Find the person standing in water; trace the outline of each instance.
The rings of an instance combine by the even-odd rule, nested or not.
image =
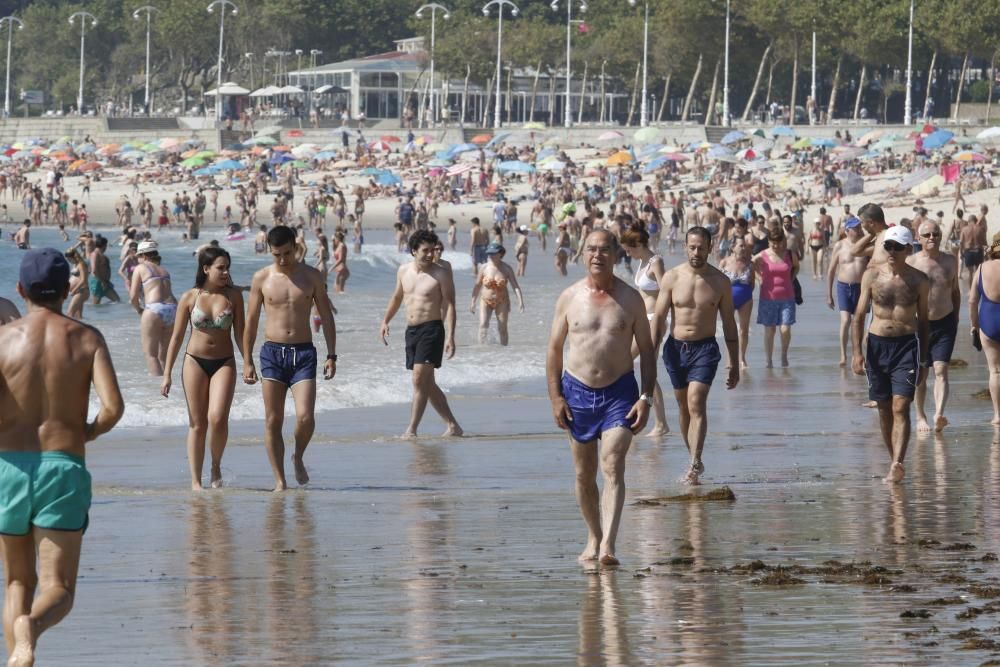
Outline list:
[[[643,224],[639,223],[629,227],[621,232],[621,246],[629,257],[638,261],[639,265],[634,274],[634,284],[643,300],[652,337],[652,320],[659,289],[659,282],[665,272],[664,260],[649,249],[650,237]],[[660,437],[670,432],[665,413],[664,397],[659,383],[657,380],[654,385],[652,410],[654,418],[654,427],[647,435],[651,437]],[[633,358],[637,358],[639,354],[638,346],[633,342],[632,351]],[[659,341],[653,337],[654,352],[659,345]]]
[[[137,250],[138,264],[133,271],[130,286],[130,302],[139,314],[142,344],[146,358],[149,375],[162,376],[168,344],[177,309],[176,299],[172,292],[170,273],[159,265],[161,260],[158,250],[158,244],[154,241],[142,241]]]
[[[948,423],[944,413],[949,395],[949,367],[958,332],[959,316],[961,305],[958,262],[952,255],[941,252],[942,231],[934,221],[924,221],[917,230],[922,251],[907,258],[907,263],[927,275],[929,282],[928,311],[930,339],[928,343],[929,361],[934,373],[934,394],[935,410],[933,426],[929,422],[924,407],[927,390],[926,379],[916,387],[915,402],[918,433],[941,432]]]
[[[310,310],[314,305],[319,315],[328,353],[324,365],[324,379],[332,379],[336,371],[336,328],[325,283],[319,271],[296,260],[296,234],[292,228],[278,225],[269,230],[267,238],[273,264],[255,273],[251,283],[249,304],[243,333],[244,383],[253,385],[258,381],[253,352],[262,308],[268,312],[264,331],[265,341],[260,353],[262,388],[265,411],[265,444],[275,481],[274,491],[284,491],[287,487],[284,469],[285,446],[282,434],[285,401],[290,388],[295,404],[295,448],[292,457],[296,480],[302,486],[310,480],[302,458],[315,429],[315,414],[317,359],[310,328]]]
[[[429,400],[447,426],[444,436],[462,436],[463,432],[451,411],[445,396],[436,382],[435,369],[440,368],[445,354],[450,360],[455,354],[454,336],[456,317],[454,284],[450,272],[435,262],[435,253],[440,243],[436,234],[427,230],[418,230],[410,236],[408,243],[414,261],[401,266],[397,272],[396,287],[387,307],[380,329],[380,339],[388,347],[389,324],[402,305],[406,306],[407,329],[405,334],[406,368],[411,371],[414,390],[410,422],[402,437],[414,438]]]
[[[40,636],[72,611],[83,536],[87,526],[91,495],[91,477],[85,466],[85,444],[110,431],[123,415],[124,404],[106,342],[97,330],[61,313],[69,289],[70,267],[62,252],[47,248],[28,252],[21,261],[17,291],[28,305],[26,317],[0,327],[0,484],[4,490],[0,502],[0,538],[6,583],[3,620],[9,664],[20,667],[34,664],[36,646]],[[101,405],[93,422],[87,422],[90,388],[92,383]]]
[[[720,262],[719,269],[730,279],[733,302],[733,307],[736,314],[739,333],[739,342],[740,366],[741,370],[749,368],[746,356],[748,348],[750,323],[753,307],[753,296],[755,285],[755,273],[752,266],[751,257],[751,245],[747,239],[748,235],[733,240],[730,254]],[[727,359],[727,369],[734,363],[732,359]]]
[[[889,259],[865,272],[862,280],[861,293],[852,328],[853,359],[852,370],[859,375],[867,373],[869,385],[869,399],[877,404],[883,440],[890,456],[891,464],[884,481],[894,483],[902,482],[905,472],[903,465],[911,431],[910,408],[916,389],[926,378],[929,337],[928,312],[929,281],[926,274],[905,263],[913,242],[911,231],[896,225],[881,234],[884,252]],[[862,355],[865,319],[870,304],[872,308],[872,321],[868,332],[866,353]]]
[[[697,486],[704,471],[702,455],[708,427],[707,398],[721,358],[716,336],[717,321],[721,316],[725,341],[730,361],[726,383],[727,389],[736,388],[740,378],[739,366],[735,361],[738,357],[738,334],[733,303],[733,294],[730,278],[708,263],[711,247],[711,236],[705,228],[696,226],[689,229],[685,237],[686,262],[666,272],[661,281],[653,318],[654,338],[666,330],[666,317],[670,313],[672,326],[663,349],[663,360],[673,387],[679,410],[680,431],[689,452],[691,466],[681,481]]]
[[[838,308],[840,315],[840,367],[847,366],[847,347],[850,337],[850,326],[860,298],[861,280],[869,261],[869,257],[865,255],[854,255],[853,248],[863,235],[860,219],[851,216],[845,223],[845,237],[834,244],[827,276],[827,304],[830,309]],[[836,306],[834,299],[834,285],[836,285]]]
[[[588,532],[586,547],[579,557],[579,561],[598,561],[607,567],[619,564],[615,547],[625,496],[625,459],[633,437],[645,428],[656,376],[654,349],[644,303],[635,290],[613,274],[619,248],[617,238],[608,230],[595,230],[583,241],[586,276],[562,292],[557,302],[547,351],[546,370],[549,397],[556,426],[568,432],[576,473],[576,495]],[[632,349],[633,340],[639,346],[642,394],[634,376]],[[596,477],[599,465],[605,479],[603,492],[599,493]]]
[[[221,460],[228,439],[229,415],[234,395],[237,373],[233,345],[241,349],[244,332],[244,310],[241,290],[231,285],[229,253],[218,247],[207,247],[199,253],[194,288],[182,294],[167,353],[161,390],[163,396],[168,398],[172,383],[172,371],[189,324],[191,328],[191,336],[184,357],[181,376],[189,414],[189,428],[187,444],[192,490],[202,490],[202,473],[207,437],[211,444],[211,487],[222,487]]]
[[[486,250],[488,261],[480,268],[473,288],[470,312],[475,314],[477,299],[480,305],[479,330],[479,343],[485,344],[488,332],[490,318],[495,314],[497,321],[500,344],[505,347],[508,343],[508,323],[511,307],[508,285],[513,289],[519,300],[519,312],[524,313],[523,294],[512,268],[502,260],[506,252],[502,245],[491,243]]]
[[[1000,426],[1000,260],[1000,234],[995,234],[985,256],[985,262],[979,266],[974,277],[973,287],[969,294],[970,332],[975,347],[982,350],[986,357],[989,382],[989,391],[993,406],[993,416],[991,422],[992,426]]]

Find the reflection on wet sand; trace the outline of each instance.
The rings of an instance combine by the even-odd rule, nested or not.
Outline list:
[[[240,618],[242,610],[234,582],[233,556],[235,550],[226,499],[220,494],[200,494],[191,498],[188,514],[188,587],[184,595],[190,631],[188,635],[194,653],[203,664],[215,663],[220,664],[241,655],[241,641],[239,633],[245,630],[244,624]]]
[[[584,586],[578,619],[578,635],[577,664],[583,666],[598,665],[612,667],[634,665],[635,661],[630,645],[628,624],[629,616],[627,609],[622,604],[619,593],[619,577],[627,577],[627,573],[611,570],[595,570],[583,576]]]

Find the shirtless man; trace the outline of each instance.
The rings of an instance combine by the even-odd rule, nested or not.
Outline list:
[[[454,336],[456,319],[454,282],[449,271],[435,263],[434,256],[439,240],[436,234],[427,230],[417,230],[409,238],[409,248],[415,260],[401,266],[397,273],[396,287],[387,307],[380,331],[380,336],[384,344],[388,346],[389,324],[402,304],[406,306],[407,327],[405,337],[407,370],[411,370],[414,389],[410,422],[402,437],[415,438],[428,400],[447,425],[445,436],[461,436],[463,432],[452,413],[445,396],[436,382],[434,370],[441,366],[445,353],[450,360],[455,354]]]
[[[850,335],[850,326],[860,298],[861,281],[869,261],[868,256],[856,256],[853,252],[853,247],[862,237],[862,223],[858,218],[852,217],[845,222],[846,237],[835,244],[832,251],[832,257],[827,276],[828,290],[827,304],[830,309],[834,309],[834,283],[836,282],[837,303],[836,307],[840,312],[840,367],[847,366],[847,346]]]
[[[707,399],[721,356],[716,339],[717,318],[721,316],[725,341],[730,359],[739,359],[738,332],[734,312],[731,283],[728,277],[708,262],[711,245],[711,235],[703,227],[691,227],[685,237],[686,262],[665,273],[661,281],[653,318],[653,339],[657,341],[666,327],[666,316],[671,313],[672,326],[663,349],[663,360],[673,387],[679,410],[680,431],[690,455],[690,467],[682,481],[695,486],[705,469],[701,458],[708,427]],[[728,390],[734,388],[740,380],[739,365],[734,363],[730,366],[726,384]]]
[[[86,443],[109,431],[123,415],[124,405],[105,340],[96,329],[64,316],[61,311],[69,290],[70,268],[62,252],[49,248],[27,252],[21,263],[17,292],[29,304],[26,317],[0,328],[0,483],[4,489],[0,515],[0,538],[6,583],[3,620],[9,665],[20,667],[33,665],[38,637],[65,617],[73,606],[83,532],[87,526],[91,495],[91,479],[84,462]],[[102,405],[93,422],[87,422],[90,387],[92,382]]]
[[[588,531],[587,546],[578,559],[582,561],[599,560],[602,565],[617,565],[615,546],[625,495],[624,471],[626,455],[633,437],[644,429],[651,405],[656,372],[652,338],[643,300],[633,288],[614,276],[613,270],[618,252],[617,237],[605,230],[596,230],[584,240],[586,277],[563,291],[557,302],[548,348],[546,366],[549,396],[555,421],[558,427],[569,432],[576,473],[576,494]],[[634,377],[632,348],[633,339],[639,349],[642,395]],[[599,495],[596,477],[599,462],[604,478],[603,493]],[[569,348],[564,357],[564,346],[568,342]]]
[[[27,219],[23,221],[22,227],[15,232],[13,236],[13,241],[18,249],[25,250],[30,249],[30,233],[31,221]]]
[[[957,260],[951,255],[940,251],[942,240],[942,231],[935,222],[925,221],[918,230],[922,251],[908,258],[907,263],[925,274],[929,280],[928,312],[929,324],[928,359],[933,368],[935,380],[934,385],[935,416],[933,430],[939,433],[949,423],[943,412],[949,396],[949,382],[948,369],[958,332],[958,323],[961,300]],[[924,409],[924,402],[927,390],[925,381],[916,386],[915,399],[918,433],[928,433],[932,430]]]
[[[470,243],[470,254],[473,259],[473,275],[477,275],[479,266],[487,262],[486,249],[489,243],[489,237],[486,231],[481,228],[480,222],[478,217],[471,218]]]
[[[88,278],[88,286],[90,290],[93,304],[97,306],[104,297],[114,303],[118,303],[120,299],[110,280],[111,274],[110,262],[105,253],[107,248],[108,241],[105,237],[98,235],[89,256],[90,267],[90,274]]]
[[[20,313],[14,303],[7,299],[0,297],[0,326],[10,323],[20,318]]]
[[[903,465],[911,430],[910,407],[917,386],[923,383],[926,377],[929,339],[928,312],[929,280],[925,274],[905,262],[912,246],[912,234],[901,225],[884,230],[881,242],[888,261],[873,266],[863,275],[861,294],[852,329],[853,356],[852,369],[858,375],[868,372],[869,398],[877,404],[883,440],[889,452],[891,463],[885,482],[897,483],[903,479],[905,472]],[[873,317],[868,334],[866,356],[861,353],[861,342],[864,336],[865,315],[871,304]]]
[[[983,263],[985,248],[987,244],[987,231],[985,218],[977,219],[973,216],[962,228],[959,237],[960,248],[963,267],[967,270],[966,283],[967,291],[971,286],[971,282],[976,269]]]
[[[854,245],[852,249],[853,254],[858,257],[868,257],[870,267],[885,263],[888,258],[888,253],[884,247],[884,236],[888,228],[885,219],[883,210],[877,204],[869,203],[861,207],[858,212],[864,234]]]
[[[277,226],[269,230],[267,238],[274,264],[256,272],[252,279],[243,341],[244,367],[243,377],[246,384],[256,384],[258,377],[252,358],[262,307],[266,310],[265,341],[260,354],[262,385],[266,424],[265,445],[275,480],[274,491],[284,491],[287,487],[284,469],[285,444],[282,434],[285,401],[290,388],[295,403],[296,421],[294,432],[295,448],[292,458],[297,484],[308,484],[309,477],[303,461],[303,456],[315,429],[316,374],[317,361],[310,328],[310,311],[314,306],[320,318],[328,353],[324,366],[324,380],[332,379],[336,371],[336,331],[326,285],[319,271],[296,260],[296,235],[291,227]]]
[[[803,260],[805,251],[805,244],[802,233],[800,232],[791,216],[785,215],[782,222],[787,244],[788,251],[797,256],[800,261]]]

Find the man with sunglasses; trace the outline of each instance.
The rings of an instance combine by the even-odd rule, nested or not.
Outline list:
[[[954,256],[941,252],[942,231],[934,221],[925,221],[918,229],[922,251],[907,258],[907,263],[926,274],[929,280],[928,314],[929,322],[928,361],[933,367],[935,380],[934,385],[935,416],[933,430],[939,432],[949,423],[943,412],[949,396],[948,369],[957,336],[961,297],[958,275],[958,263]],[[918,433],[928,433],[932,430],[924,410],[927,382],[923,381],[916,389],[915,399]]]
[[[929,280],[926,274],[907,264],[906,259],[912,248],[912,234],[905,227],[895,226],[883,231],[881,249],[888,259],[883,263],[872,266],[863,276],[860,297],[852,328],[853,358],[852,369],[857,374],[867,373],[869,384],[869,398],[877,404],[883,439],[891,457],[891,464],[884,482],[897,483],[903,479],[905,472],[903,464],[911,430],[910,409],[916,387],[924,382],[927,370],[929,332],[928,315]],[[869,329],[865,356],[861,351],[865,319],[870,304],[872,308],[872,321]]]

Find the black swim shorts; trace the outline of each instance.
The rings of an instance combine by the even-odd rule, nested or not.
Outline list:
[[[950,362],[958,333],[958,318],[956,313],[953,311],[943,318],[929,321],[929,331],[928,362]]]
[[[405,334],[406,356],[406,368],[412,371],[414,364],[433,364],[435,368],[441,368],[446,337],[443,320],[434,320],[407,327]]]
[[[888,401],[894,396],[902,396],[912,399],[914,396],[918,373],[918,364],[919,344],[916,336],[912,334],[893,337],[884,337],[869,333],[867,345],[866,370],[869,386],[869,399],[873,401]]]

